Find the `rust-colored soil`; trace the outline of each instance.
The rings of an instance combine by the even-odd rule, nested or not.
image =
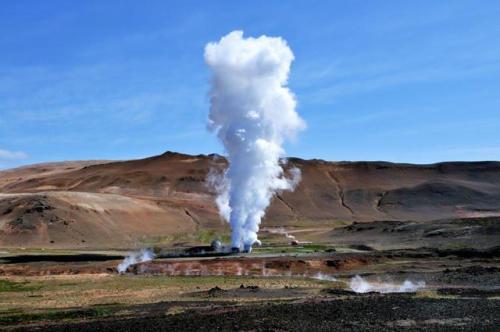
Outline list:
[[[124,248],[137,247],[153,238],[160,238],[173,244],[180,235],[191,235],[203,232],[229,233],[227,225],[220,220],[214,202],[214,192],[207,185],[205,180],[210,169],[221,170],[227,164],[223,158],[212,155],[193,156],[169,152],[159,156],[138,160],[114,162],[73,162],[37,165],[0,172],[0,247],[95,248]],[[291,158],[288,163],[302,169],[302,181],[294,193],[287,192],[277,195],[267,213],[263,225],[268,227],[279,226],[313,228],[317,226],[333,228],[338,221],[371,222],[377,220],[407,220],[422,221],[476,217],[500,216],[500,162],[445,163],[428,165],[395,164],[383,162],[331,162]]]

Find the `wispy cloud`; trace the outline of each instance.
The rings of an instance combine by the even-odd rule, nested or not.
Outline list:
[[[136,78],[136,81],[128,82],[120,74],[131,70],[126,64],[118,65],[109,64],[84,66],[58,71],[52,67],[18,68],[0,72],[0,107],[3,111],[4,118],[8,119],[10,123],[34,123],[51,124],[60,121],[67,121],[101,119],[131,123],[142,123],[150,121],[155,113],[166,112],[172,114],[176,111],[181,112],[183,107],[199,108],[204,106],[204,81],[198,86],[188,85],[182,82],[173,83],[177,78],[177,74],[172,74],[173,78],[164,74],[167,78],[161,84],[153,85],[143,81],[147,78]],[[114,78],[123,83],[117,84],[113,83]],[[23,87],[18,83],[23,82]]]
[[[436,82],[449,80],[470,78],[477,76],[491,75],[500,71],[500,64],[495,62],[466,67],[455,65],[436,65],[418,68],[407,68],[399,70],[384,70],[375,75],[371,75],[355,78],[352,77],[345,80],[334,82],[330,85],[319,89],[303,97],[315,103],[330,103],[339,97],[352,94],[367,93],[373,91],[390,87],[413,83],[417,83]]]
[[[28,158],[28,154],[24,152],[20,151],[13,151],[2,149],[0,149],[0,160],[15,160],[26,159]]]
[[[362,95],[390,88],[413,84],[421,85],[430,83],[455,82],[459,80],[486,79],[497,77],[500,71],[500,47],[491,42],[491,36],[500,33],[498,29],[485,32],[485,26],[476,24],[458,34],[448,32],[444,29],[422,40],[420,35],[412,36],[418,39],[410,44],[399,26],[396,30],[404,35],[392,35],[381,38],[371,30],[367,33],[373,40],[373,44],[367,44],[361,52],[339,52],[333,56],[318,55],[296,65],[291,78],[291,83],[302,90],[301,101],[316,104],[328,104],[333,103],[346,96]],[[395,44],[390,50],[377,47],[376,41],[380,41],[381,45],[390,41]],[[445,19],[449,15],[443,12],[442,15],[429,19],[433,22]],[[379,28],[379,24],[369,26]]]
[[[407,125],[389,129],[384,131],[381,135],[388,137],[398,137],[402,138],[408,136],[421,137],[425,135],[439,135],[445,132],[467,132],[470,128],[474,128],[474,130],[482,132],[489,131],[496,131],[500,128],[500,124],[497,117],[491,117],[485,118],[483,117],[478,119],[463,121],[465,120],[432,121],[430,117],[428,122],[418,122],[420,121],[408,122]]]

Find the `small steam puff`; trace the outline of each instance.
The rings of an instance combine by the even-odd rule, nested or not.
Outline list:
[[[129,266],[135,264],[150,261],[154,259],[155,255],[151,250],[147,249],[142,249],[141,251],[137,252],[130,253],[129,256],[126,257],[123,262],[118,265],[117,269],[119,273],[123,273],[127,270]]]
[[[318,272],[311,278],[324,281],[337,281],[337,279],[333,276],[320,272]]]
[[[273,234],[277,234],[284,235],[287,240],[296,240],[296,238],[295,236],[288,233],[285,229],[286,228],[281,227],[277,229],[272,229],[268,231]]]
[[[384,293],[395,293],[414,292],[425,287],[425,282],[421,281],[414,283],[412,281],[406,280],[400,285],[393,284],[389,283],[371,283],[365,280],[358,275],[351,279],[350,287],[354,292],[359,293],[375,292]]]
[[[280,160],[284,155],[283,142],[291,138],[306,125],[295,110],[296,102],[294,95],[286,86],[291,63],[295,56],[282,38],[262,36],[257,38],[243,38],[243,31],[233,31],[216,42],[208,43],[205,48],[205,60],[213,75],[209,94],[210,98],[209,129],[217,134],[228,155],[229,167],[218,179],[216,188],[218,195],[216,200],[221,216],[230,223],[232,230],[231,247],[250,251],[253,244],[259,243],[257,234],[261,220],[274,194],[284,190],[293,190],[300,180],[300,170],[296,168],[289,169],[290,179],[285,176]]]

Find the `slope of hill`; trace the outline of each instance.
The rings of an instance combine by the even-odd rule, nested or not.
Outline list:
[[[219,218],[214,202],[214,190],[207,185],[206,179],[211,169],[221,171],[227,162],[217,155],[202,155],[194,156],[168,152],[162,155],[144,159],[113,162],[105,161],[60,163],[29,166],[0,172],[0,246],[51,247],[129,247],[153,237],[177,238],[180,242],[185,234],[200,234],[211,231],[220,232],[229,228]],[[285,192],[275,196],[264,221],[264,226],[301,226],[330,225],[339,220],[346,221],[369,222],[380,220],[402,220],[425,221],[444,219],[496,216],[500,215],[500,162],[452,162],[427,165],[396,164],[384,162],[331,162],[290,158],[288,163],[302,169],[302,181],[293,193]]]

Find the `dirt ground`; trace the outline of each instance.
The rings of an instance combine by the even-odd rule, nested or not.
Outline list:
[[[378,251],[367,247],[337,247],[326,245],[303,245],[284,252],[280,246],[264,247],[252,254],[217,257],[162,258],[130,266],[125,274],[117,274],[116,266],[120,261],[118,252],[88,253],[34,253],[28,254],[5,253],[0,262],[0,329],[11,331],[161,331],[166,330],[197,331],[275,331],[300,330],[304,331],[359,330],[381,331],[404,330],[458,330],[491,331],[500,329],[500,257],[498,247],[486,249],[438,249],[426,248]],[[366,293],[356,293],[352,283],[356,275],[371,286]],[[414,289],[403,289],[404,282],[419,286]]]
[[[498,329],[500,322],[498,315],[500,307],[500,300],[479,298],[447,299],[419,298],[412,294],[369,294],[289,303],[265,303],[247,306],[233,306],[192,309],[186,312],[177,314],[159,314],[135,318],[114,318],[69,324],[65,323],[37,328],[38,331],[179,331],[357,331],[395,331],[399,330],[414,331],[493,331]],[[32,327],[23,327],[14,331],[29,331]],[[168,304],[164,307],[168,313]]]

